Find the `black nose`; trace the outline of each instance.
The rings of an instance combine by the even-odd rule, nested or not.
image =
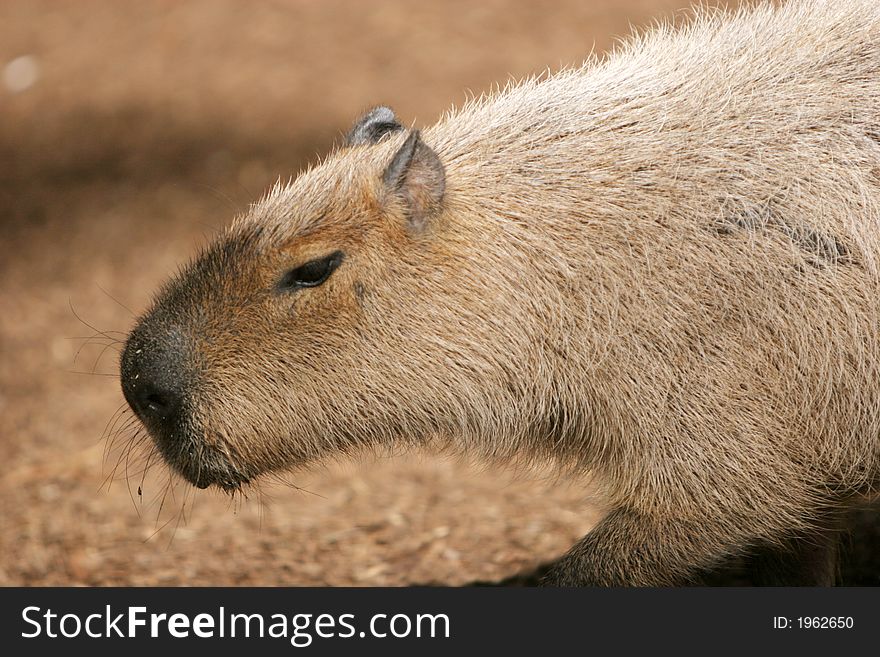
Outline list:
[[[123,394],[131,407],[148,428],[165,436],[170,435],[179,424],[184,403],[185,387],[183,362],[184,354],[180,346],[181,340],[176,333],[172,332],[155,337],[143,338],[136,333],[129,338],[121,360],[121,379]]]

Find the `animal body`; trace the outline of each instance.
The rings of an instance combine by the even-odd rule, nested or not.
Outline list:
[[[701,11],[685,28],[659,27],[601,59],[474,100],[422,131],[404,128],[389,108],[379,107],[360,118],[338,150],[285,186],[279,184],[162,289],[129,337],[121,362],[122,389],[169,465],[195,485],[234,491],[264,473],[298,467],[370,446],[435,446],[499,460],[550,460],[569,471],[594,473],[608,514],[547,574],[548,585],[687,585],[728,557],[752,553],[765,583],[832,584],[837,520],[852,501],[876,490],[880,469],[880,2],[794,0],[780,5],[762,4],[730,14]]]

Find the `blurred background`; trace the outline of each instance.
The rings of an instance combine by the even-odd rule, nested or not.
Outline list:
[[[125,481],[112,453],[105,458],[106,436],[123,401],[116,376],[118,352],[107,339],[85,340],[98,330],[120,340],[163,280],[280,176],[285,179],[331,148],[358,113],[376,103],[392,105],[404,123],[429,124],[451,106],[507,80],[581,62],[591,51],[604,52],[634,27],[672,16],[687,0],[443,1],[156,2],[4,0],[0,5],[0,461],[0,585],[235,585],[390,585],[498,580],[556,557],[587,531],[598,516],[583,486],[565,484],[542,472],[507,472],[422,454],[329,465],[293,482],[309,492],[267,483],[264,494],[236,504],[217,492],[178,488],[168,494],[162,476]]]

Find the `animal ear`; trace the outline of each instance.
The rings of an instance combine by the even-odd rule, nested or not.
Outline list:
[[[352,146],[378,143],[387,135],[392,134],[403,129],[402,125],[398,122],[392,110],[388,107],[380,106],[369,111],[359,118],[345,136],[345,146]]]
[[[445,188],[445,171],[442,163],[436,153],[422,141],[418,130],[413,130],[387,166],[383,175],[383,181],[387,189],[399,199],[404,205],[410,229],[416,232],[424,230],[430,221],[441,209]]]

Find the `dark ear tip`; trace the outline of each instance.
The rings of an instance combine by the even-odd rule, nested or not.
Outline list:
[[[375,121],[386,122],[396,122],[397,120],[392,108],[385,106],[376,106],[367,112],[365,116],[370,118]]]
[[[377,106],[362,115],[355,123],[346,135],[345,144],[349,146],[378,143],[387,135],[404,129],[397,120],[392,109],[386,106]]]

